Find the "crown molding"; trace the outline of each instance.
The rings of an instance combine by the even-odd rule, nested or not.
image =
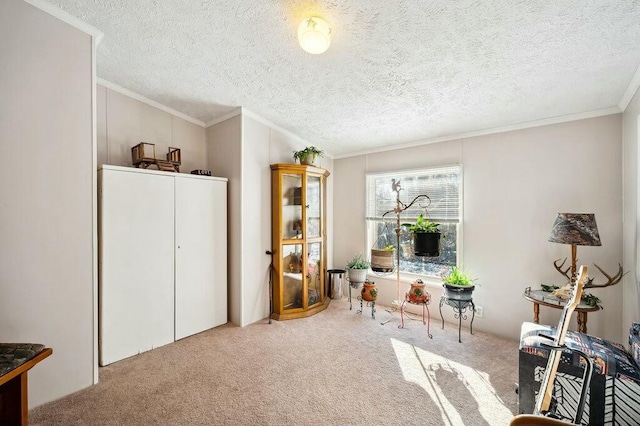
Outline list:
[[[103,38],[104,33],[80,19],[57,7],[43,0],[24,0],[24,1],[41,10],[80,30],[93,37],[97,46]]]
[[[205,128],[208,128],[215,125],[227,120],[231,118],[242,114],[242,109],[241,107],[237,107],[228,113],[221,116],[213,119],[205,123]]]
[[[617,106],[609,108],[581,113],[555,117],[510,125],[457,134],[431,139],[415,141],[365,150],[347,154],[338,155],[334,155],[333,159],[340,159],[395,150],[415,147],[430,144],[468,138],[519,130],[586,119],[616,114],[623,112]]]
[[[640,85],[640,65],[639,65],[627,88],[618,105],[621,111],[624,112],[636,93]]]
[[[272,129],[281,133],[290,138],[296,142],[306,146],[311,143],[305,139],[282,127],[268,120],[245,107],[241,107],[242,114],[255,120],[263,124]],[[330,159],[334,159],[334,156],[327,153],[325,153],[324,156]]]
[[[132,98],[168,113],[204,128],[206,123],[173,109],[130,90],[98,77],[97,83],[107,88],[124,95]]]

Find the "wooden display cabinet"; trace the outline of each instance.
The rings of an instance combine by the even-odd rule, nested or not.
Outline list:
[[[292,164],[272,164],[271,168],[272,172],[272,238],[274,270],[273,275],[273,309],[272,318],[279,320],[292,319],[310,316],[325,309],[330,301],[325,288],[326,266],[326,180],[329,175],[328,171],[317,167]]]

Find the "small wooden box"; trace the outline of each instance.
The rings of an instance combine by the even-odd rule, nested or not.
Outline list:
[[[137,145],[131,148],[132,158],[132,164],[137,167],[140,165],[147,166],[151,164],[155,163],[155,144],[142,142]]]
[[[181,151],[179,148],[169,147],[169,150],[166,157],[167,160],[170,161],[176,165],[180,165],[181,163]]]

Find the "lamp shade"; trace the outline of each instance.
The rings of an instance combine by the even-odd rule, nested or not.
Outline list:
[[[310,17],[303,20],[300,25],[298,31],[298,40],[301,47],[310,54],[320,54],[324,52],[329,48],[331,41],[331,29],[328,24],[324,19],[317,17]]]
[[[593,246],[600,246],[601,243],[596,223],[594,214],[572,213],[558,213],[557,217],[553,225],[548,241],[563,244]]]

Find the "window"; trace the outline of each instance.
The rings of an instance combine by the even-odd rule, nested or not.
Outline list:
[[[452,166],[410,171],[368,174],[366,178],[367,197],[366,198],[367,246],[371,248],[383,248],[392,244],[400,253],[400,272],[405,273],[432,276],[439,276],[453,266],[457,265],[458,246],[460,235],[461,211],[461,166]],[[400,247],[398,247],[396,232],[397,218],[395,211],[397,194],[392,188],[393,180],[400,183],[401,190],[399,196],[400,201],[407,206],[417,196],[423,194],[428,196],[430,200],[425,199],[419,200],[408,209],[400,213],[400,223],[414,223],[421,213],[431,221],[439,223],[442,234],[440,256],[436,257],[418,257],[414,255],[412,247],[412,235],[405,227],[401,227],[400,240]]]

